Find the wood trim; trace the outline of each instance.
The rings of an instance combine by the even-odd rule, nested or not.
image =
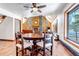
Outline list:
[[[65,12],[65,13],[69,11],[75,4],[74,2]]]
[[[76,42],[70,41],[66,39],[65,41],[66,41],[76,47],[79,48],[79,46],[75,44],[77,43],[74,43]]]
[[[64,14],[64,40],[65,38],[65,23],[66,17],[64,12]]]
[[[15,22],[16,24],[16,20],[18,20],[19,21],[20,31],[21,33],[21,20],[17,19],[16,19],[15,18]],[[16,29],[15,28],[15,30],[16,30]]]
[[[19,21],[20,23],[19,27],[20,25],[20,33],[21,31],[21,20]]]
[[[71,5],[64,13],[64,38],[65,40],[65,34],[66,36],[65,30],[67,33],[66,28],[67,25],[65,24],[68,22],[65,22],[67,20],[67,16],[68,10],[72,8],[75,4],[75,3]]]
[[[79,48],[79,46],[78,45],[76,45],[76,43],[74,42],[65,38],[66,32],[67,32],[67,28],[66,28],[67,24],[66,24],[67,22],[65,22],[65,21],[67,21],[67,14],[69,12],[70,9],[72,10],[73,9],[72,7],[74,6],[75,7],[78,5],[74,6],[75,5],[75,3],[73,4],[64,12],[64,40],[76,47]],[[72,8],[72,9],[71,8]],[[66,32],[65,32],[66,31]]]
[[[67,15],[68,11],[72,8],[73,9],[72,7],[76,4],[74,3],[64,12],[64,40],[65,38],[65,34],[66,36],[65,30],[67,33],[67,28],[66,30],[67,24],[65,23],[67,23]],[[76,5],[76,6],[77,6],[78,5]],[[65,22],[65,21],[66,21],[66,22]]]
[[[14,40],[4,39],[0,39],[0,41],[16,41]]]
[[[56,15],[53,20],[54,21],[57,17]]]

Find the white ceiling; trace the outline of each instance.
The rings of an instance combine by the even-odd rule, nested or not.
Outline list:
[[[39,3],[36,5],[46,5],[46,7],[44,8],[39,9],[43,12],[41,13],[37,12],[33,13],[29,12],[31,11],[31,8],[26,8],[23,6],[31,7],[33,5],[30,3],[0,3],[0,13],[5,15],[13,17],[17,18],[30,17],[42,15],[46,16],[47,15],[57,15],[63,12],[64,8],[69,4],[67,3]],[[10,14],[11,15],[9,15],[9,14]]]

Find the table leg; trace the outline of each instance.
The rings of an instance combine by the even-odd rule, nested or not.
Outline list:
[[[34,56],[33,55],[37,56],[38,54],[38,50],[37,49],[38,47],[36,43],[37,43],[35,39],[33,42],[32,50],[32,54],[30,55]]]

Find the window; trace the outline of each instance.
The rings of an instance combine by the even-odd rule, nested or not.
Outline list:
[[[68,36],[69,40],[71,40],[79,44],[79,6],[78,4],[75,8],[68,13]]]

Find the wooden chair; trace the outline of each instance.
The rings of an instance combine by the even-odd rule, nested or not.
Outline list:
[[[19,32],[15,34],[16,40],[16,56],[20,55],[19,54],[19,53],[23,56],[26,54],[27,50],[30,50],[30,48],[32,45],[33,44],[29,42],[25,42],[22,37],[20,32]]]
[[[52,56],[53,44],[53,37],[52,33],[44,33],[45,38],[44,41],[40,42],[37,43],[38,46],[43,47],[41,49],[43,52],[43,54],[41,55],[45,56],[46,55],[46,51],[45,50],[49,51],[51,56]]]
[[[31,30],[22,30],[23,35],[24,34],[29,33],[33,33],[33,31]]]

